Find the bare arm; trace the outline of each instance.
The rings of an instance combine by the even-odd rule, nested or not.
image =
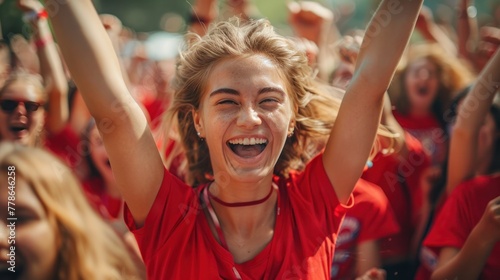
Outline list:
[[[476,158],[479,131],[491,107],[495,94],[498,90],[500,85],[500,52],[498,50],[480,74],[471,90],[466,97],[459,108],[457,119],[451,136],[446,189],[449,194],[459,183],[471,177],[475,174]]]
[[[392,79],[397,65],[407,44],[415,24],[423,0],[384,0],[369,24],[357,61],[355,73],[343,99],[337,118],[324,152],[323,161],[327,173],[340,201],[347,202],[354,186],[361,173],[371,149],[381,115],[384,94]]]
[[[435,23],[432,15],[432,11],[426,7],[424,7],[421,12],[419,16],[417,21],[416,28],[420,33],[426,40],[431,42],[436,43],[442,47],[445,51],[453,55],[457,55],[457,48],[455,44],[447,34]]]
[[[287,3],[289,13],[288,16],[288,21],[297,37],[306,39],[313,42],[317,45],[318,49],[317,69],[319,70],[318,77],[325,81],[327,81],[333,70],[331,66],[335,64],[335,58],[331,52],[331,47],[340,37],[339,32],[334,23],[334,16],[333,11],[316,2],[310,1],[292,2]]]
[[[356,265],[356,275],[361,276],[368,272],[370,269],[375,268],[381,267],[381,262],[378,243],[377,244],[377,240],[368,240],[358,245],[356,251],[357,258]]]
[[[41,74],[44,80],[45,89],[48,94],[48,110],[47,121],[45,125],[48,132],[55,134],[63,129],[69,119],[69,112],[67,96],[68,90],[68,85],[59,54],[55,44],[46,18],[34,16],[30,21],[33,31],[33,38],[37,46],[37,52],[40,62],[40,66]],[[43,10],[43,6],[37,0],[18,0],[19,7],[26,12],[34,15]]]
[[[189,19],[191,22],[189,27],[190,31],[202,36],[205,34],[210,23],[211,23],[217,18],[219,13],[218,4],[218,0],[196,0],[192,7],[191,18]]]
[[[459,4],[458,11],[458,24],[457,28],[458,36],[458,54],[462,57],[472,62],[473,62],[474,58],[473,52],[478,41],[478,30],[477,21],[476,17],[470,17],[468,10],[470,6],[473,13],[474,5],[474,0],[461,0]]]
[[[431,279],[478,279],[491,252],[495,244],[499,241],[500,233],[500,204],[500,196],[489,202],[481,219],[472,231],[465,242],[463,247],[459,249],[458,248],[446,247],[441,250],[436,270],[432,274]]]
[[[145,117],[143,113],[128,91],[120,70],[120,66],[109,38],[90,0],[69,0],[60,5],[58,0],[47,0],[46,5],[53,23],[56,36],[60,44],[64,58],[73,77],[92,115],[95,119],[107,150],[116,180],[138,226],[142,225],[150,209],[158,191],[163,177],[163,165]]]

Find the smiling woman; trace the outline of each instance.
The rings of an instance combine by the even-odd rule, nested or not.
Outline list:
[[[66,62],[97,124],[107,150],[116,180],[127,204],[125,221],[136,236],[150,279],[274,279],[282,278],[328,279],[339,225],[348,206],[352,202],[351,193],[365,165],[377,131],[385,92],[415,24],[423,0],[384,0],[373,18],[384,18],[389,13],[392,19],[362,45],[355,73],[337,114],[317,109],[319,105],[325,108],[333,104],[315,81],[306,57],[291,40],[277,34],[267,19],[244,22],[234,19],[213,25],[204,37],[192,35],[187,49],[181,54],[177,68],[174,99],[170,115],[180,132],[195,189],[177,179],[165,169],[144,115],[131,96],[120,73],[118,63],[91,1],[70,1],[60,6],[56,0],[48,0],[47,5],[57,5],[60,11],[50,16]],[[323,138],[324,152],[317,151]],[[376,19],[369,27],[381,27]],[[333,115],[337,115],[334,126]]]
[[[19,72],[11,75],[0,90],[0,140],[14,141],[24,145],[35,146],[40,145],[41,141],[41,134],[44,125],[45,111],[43,106],[47,98],[42,84],[41,77],[23,72]]]

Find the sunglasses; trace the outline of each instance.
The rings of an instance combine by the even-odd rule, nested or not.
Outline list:
[[[5,100],[0,100],[0,107],[4,112],[11,113],[19,106],[19,103],[23,103],[24,106],[27,112],[30,113],[37,111],[42,104],[41,104],[37,102],[20,100],[16,100],[4,99]]]

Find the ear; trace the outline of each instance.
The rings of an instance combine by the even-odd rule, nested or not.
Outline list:
[[[193,109],[192,112],[193,119],[194,125],[199,137],[201,138],[205,138],[204,127],[200,112],[197,110]]]
[[[295,128],[295,120],[293,119],[291,119],[289,125],[288,130],[288,134],[289,136],[293,135]]]

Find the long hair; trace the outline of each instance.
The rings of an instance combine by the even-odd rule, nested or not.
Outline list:
[[[23,178],[31,188],[43,206],[49,220],[59,238],[61,244],[58,250],[58,259],[55,269],[58,279],[140,279],[138,270],[120,237],[97,215],[86,200],[77,180],[72,173],[64,164],[44,150],[38,148],[26,147],[13,143],[5,142],[0,144],[0,165],[3,171],[6,171],[8,166],[16,166],[16,176]]]

